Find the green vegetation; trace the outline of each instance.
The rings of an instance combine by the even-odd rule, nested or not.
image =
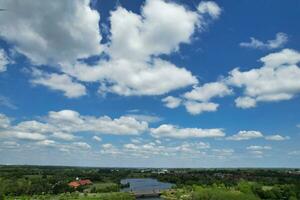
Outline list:
[[[64,167],[48,167],[26,166],[0,166],[0,200],[71,200],[75,199],[82,200],[134,200],[133,194],[119,192],[121,188],[126,186],[120,184],[120,180],[126,178],[155,178],[161,181],[173,183],[177,185],[172,189],[163,193],[162,198],[166,200],[295,200],[300,199],[300,174],[298,169],[171,169],[164,173],[154,169],[142,170],[138,169],[90,168]],[[94,184],[81,186],[75,189],[69,186],[68,183],[77,179],[90,179]]]
[[[165,192],[162,197],[166,200],[259,200],[263,199],[268,200],[293,200],[300,199],[300,191],[292,185],[287,185],[275,186],[267,190],[263,190],[264,186],[258,185],[260,184],[242,181],[241,184],[234,187],[225,187],[222,183],[221,185],[203,186],[199,186],[195,185],[191,186],[186,186],[182,188]]]
[[[110,193],[106,193],[100,194],[92,193],[86,194],[88,193],[66,193],[58,195],[40,195],[28,196],[10,197],[6,199],[8,200],[77,200],[100,200],[98,199],[105,200],[134,200],[134,196],[129,193],[122,193],[120,192],[116,193],[112,192]]]

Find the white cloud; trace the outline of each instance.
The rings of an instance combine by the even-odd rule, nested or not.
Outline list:
[[[41,140],[43,141],[38,141],[37,144],[38,145],[50,147],[52,147],[56,146],[56,142],[52,140]]]
[[[246,148],[247,150],[256,151],[266,150],[270,150],[273,148],[269,146],[261,146],[251,145],[253,146],[249,146]]]
[[[0,106],[4,106],[9,108],[15,110],[18,108],[8,97],[2,96],[0,94]]]
[[[207,22],[202,17],[203,13],[192,11],[181,5],[169,1],[159,0],[147,0],[141,9],[141,14],[139,15],[120,7],[111,12],[110,20],[111,26],[109,42],[106,52],[110,57],[110,60],[100,62],[96,65],[91,67],[83,64],[79,64],[75,66],[64,66],[63,71],[82,81],[97,81],[101,83],[99,90],[101,94],[109,92],[127,96],[134,95],[158,95],[165,94],[174,90],[198,83],[196,77],[192,75],[190,71],[179,67],[165,60],[159,58],[160,55],[167,54],[178,51],[181,43],[191,43],[191,38],[197,27],[201,27]],[[164,13],[159,11],[164,9]]]
[[[103,141],[102,140],[101,138],[95,135],[94,137],[93,135],[93,139],[99,142]]]
[[[144,121],[139,121],[134,118],[126,116],[122,116],[119,118],[112,119],[107,116],[94,117],[96,116],[84,116],[75,111],[69,110],[63,110],[57,112],[51,110],[48,115],[49,116],[43,117],[41,121],[22,121],[14,125],[13,125],[8,117],[0,113],[0,137],[9,138],[14,138],[26,140],[35,140],[39,141],[46,140],[51,137],[68,141],[73,140],[77,138],[74,134],[81,132],[91,132],[97,134],[129,135],[139,135],[148,130],[148,123]]]
[[[179,98],[171,96],[168,96],[164,98],[163,97],[162,102],[164,102],[166,107],[171,108],[175,108],[179,106],[181,104],[182,100]]]
[[[136,14],[125,9],[126,8],[119,7],[114,11],[111,12],[111,43],[109,51],[111,56],[118,59],[139,60],[143,60],[151,55],[168,54],[178,49],[180,43],[189,43],[191,35],[194,33],[197,23],[199,23],[199,19],[197,13],[189,10],[178,4],[161,0],[147,0],[141,11],[141,15]],[[164,13],[160,11],[164,9]]]
[[[81,96],[86,95],[86,90],[85,86],[77,82],[73,81],[71,77],[65,74],[59,74],[53,73],[49,74],[38,70],[34,70],[34,78],[30,81],[35,85],[42,85],[54,90],[62,91],[66,97],[71,98],[76,98]]]
[[[128,114],[125,116],[131,117],[137,119],[135,120],[144,121],[150,123],[154,123],[159,122],[163,120],[161,117],[155,115],[141,114]]]
[[[0,7],[9,11],[1,13],[0,24],[0,36],[6,40],[14,44],[17,51],[25,55],[35,64],[47,64],[63,62],[73,62],[77,59],[87,57],[94,54],[99,54],[102,48],[100,44],[101,37],[99,30],[98,23],[100,19],[98,12],[89,8],[89,0],[69,0],[63,1],[57,0],[47,1],[42,3],[34,0],[23,1],[9,0],[4,0],[0,2]],[[28,13],[35,13],[29,16]]]
[[[215,137],[223,137],[226,135],[225,134],[222,129],[217,128],[213,129],[190,128],[182,128],[169,124],[163,124],[156,128],[152,128],[151,127],[150,132],[152,136],[157,138],[161,137],[180,138],[196,138]]]
[[[72,143],[74,147],[77,147],[83,150],[87,150],[91,149],[91,146],[88,144],[84,142],[76,142]]]
[[[218,157],[219,158],[224,158],[229,157],[233,155],[235,151],[232,149],[213,149],[212,151],[214,156]]]
[[[109,22],[111,27],[107,44],[100,45],[101,37],[98,25],[100,17],[98,12],[89,8],[89,0],[68,0],[63,2],[56,0],[42,4],[32,0],[17,4],[13,1],[4,0],[0,5],[13,12],[6,12],[0,21],[0,35],[6,40],[14,44],[17,51],[25,55],[36,65],[42,65],[46,64],[57,67],[58,72],[33,79],[34,84],[41,84],[55,90],[63,91],[65,96],[73,98],[86,94],[85,86],[76,81],[95,82],[100,84],[99,93],[103,94],[110,92],[125,96],[136,95],[161,95],[177,89],[197,84],[198,80],[191,72],[184,68],[175,65],[166,60],[162,60],[159,56],[178,52],[181,44],[187,44],[191,42],[192,35],[197,31],[203,31],[208,19],[204,15],[208,14],[212,19],[216,19],[220,14],[220,9],[216,3],[212,2],[201,3],[197,11],[193,11],[182,5],[164,0],[148,0],[142,5],[140,14],[134,13],[120,6],[110,12]],[[78,61],[78,58],[84,58],[94,55],[99,55],[102,51],[107,55],[107,59],[102,59],[93,66]],[[35,13],[34,16],[28,16],[26,12]],[[8,23],[12,19],[15,24]]]
[[[180,68],[169,62],[156,58],[151,62],[145,62],[128,60],[122,59],[99,63],[99,65],[91,67],[83,64],[72,66],[67,66],[63,68],[64,72],[69,74],[82,81],[98,81],[102,84],[99,88],[99,93],[103,94],[109,92],[125,96],[140,95],[160,95],[176,89],[183,88],[190,85],[195,84],[199,81],[189,71],[184,68]]]
[[[210,148],[210,144],[209,143],[199,142],[184,142],[180,144],[173,145],[169,145],[165,146],[158,143],[150,142],[148,143],[144,143],[134,144],[132,143],[124,144],[122,149],[118,149],[119,152],[122,152],[127,155],[141,157],[148,158],[151,156],[175,156],[182,155],[185,156],[183,157],[204,155],[206,150]]]
[[[210,83],[207,83],[201,86],[194,86],[193,90],[189,91],[182,95],[182,99],[180,98],[169,96],[161,100],[165,102],[165,106],[171,108],[175,108],[182,104],[184,105],[186,109],[190,114],[195,115],[200,114],[204,112],[213,112],[217,110],[219,105],[215,103],[211,102],[209,102],[212,98],[217,97],[223,97],[232,94],[232,91],[225,83],[221,82],[214,82]]]
[[[266,141],[267,140],[276,141],[281,141],[290,139],[290,137],[288,136],[283,136],[276,134],[278,135],[273,135],[265,136]]]
[[[108,154],[115,155],[122,154],[122,150],[121,152],[118,148],[113,145],[109,143],[104,144],[102,145],[101,154]]]
[[[230,75],[227,80],[227,84],[242,88],[244,89],[244,96],[237,99],[235,104],[240,107],[245,108],[254,107],[257,102],[265,102],[287,100],[291,99],[297,95],[300,91],[300,69],[297,65],[298,62],[300,62],[300,53],[294,50],[289,49],[285,49],[281,51],[276,53],[272,53],[266,56],[261,58],[260,61],[264,63],[262,67],[243,72],[236,68],[230,72]]]
[[[239,97],[236,99],[235,100],[236,107],[242,108],[244,109],[254,107],[256,107],[256,100],[250,97]]]
[[[300,150],[294,150],[296,151],[292,151],[288,153],[288,155],[295,156],[299,156],[300,154]]]
[[[276,36],[277,37],[273,40],[268,40],[267,42],[263,42],[255,38],[251,37],[250,40],[252,41],[248,42],[244,42],[240,43],[241,48],[242,47],[258,49],[274,49],[283,47],[288,41],[288,36],[284,33],[277,33]]]
[[[2,141],[4,142],[0,143],[0,148],[11,149],[16,149],[20,147],[20,144],[15,141]]]
[[[207,83],[201,86],[194,87],[192,91],[188,92],[183,95],[186,99],[190,100],[206,102],[215,97],[224,97],[224,96],[232,94],[232,90],[228,88],[228,87],[225,83],[221,82],[213,82],[211,83]]]
[[[63,140],[67,141],[71,141],[77,139],[75,138],[78,138],[71,133],[58,132],[60,131],[56,132],[52,132],[54,133],[50,136],[52,137]]]
[[[199,13],[203,14],[208,13],[211,17],[215,19],[219,17],[221,13],[222,10],[221,9],[215,2],[211,1],[201,1],[198,6],[198,9]]]
[[[263,134],[261,132],[257,131],[239,131],[237,134],[227,137],[227,140],[233,140],[237,141],[244,140],[248,140],[252,139],[261,138],[263,137]]]
[[[3,72],[5,72],[7,69],[7,65],[11,63],[11,61],[4,50],[2,49],[0,49],[0,73]],[[1,31],[0,33],[1,35]]]
[[[11,122],[10,123],[10,119],[5,115],[0,113],[0,129],[4,129],[9,127]]]
[[[251,145],[253,146],[249,146],[246,148],[249,152],[250,153],[255,157],[259,158],[263,158],[263,157],[265,153],[265,151],[270,150],[273,148],[270,146],[263,146]]]
[[[201,114],[203,112],[212,112],[216,111],[219,105],[215,103],[207,102],[199,102],[201,103],[194,101],[186,101],[184,104],[184,105],[189,113],[193,115]]]
[[[120,118],[112,119],[107,116],[96,117],[92,116],[81,116],[78,112],[70,110],[63,110],[58,112],[49,112],[49,122],[54,125],[56,125],[59,130],[69,132],[92,132],[102,134],[126,135],[138,135],[142,133],[148,129],[148,125],[147,122],[139,121],[134,118],[126,116],[121,116]]]

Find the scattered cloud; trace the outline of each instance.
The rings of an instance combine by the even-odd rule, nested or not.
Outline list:
[[[227,84],[244,89],[244,96],[237,98],[235,102],[237,107],[246,108],[255,107],[258,102],[270,102],[286,100],[292,99],[294,97],[300,92],[300,68],[296,65],[300,60],[300,53],[294,50],[290,49],[285,49],[279,52],[273,53],[261,58],[260,61],[263,62],[263,66],[259,68],[252,69],[248,71],[242,72],[237,68],[236,68],[230,72],[230,75],[227,79]]]
[[[225,83],[221,82],[214,82],[210,83],[207,83],[201,86],[198,86],[194,87],[192,91],[188,92],[183,95],[186,99],[191,100],[197,101],[206,102],[210,101],[212,98],[217,97],[223,97],[232,94],[232,90],[228,88],[228,87]]]
[[[57,65],[58,63],[65,62],[71,63],[75,61],[79,58],[84,58],[101,52],[102,48],[100,44],[101,38],[99,31],[98,23],[100,19],[100,15],[96,10],[92,10],[89,5],[89,1],[85,0],[72,0],[62,1],[58,0],[48,1],[42,4],[34,0],[24,1],[18,3],[8,0],[3,0],[0,5],[10,11],[1,14],[0,25],[1,32],[0,37],[9,42],[15,44],[15,50],[29,58],[33,63],[38,65],[47,64],[52,64]],[[33,15],[28,15],[28,12],[35,14]]]
[[[163,124],[156,128],[152,128],[151,127],[150,132],[152,136],[158,138],[162,137],[177,138],[199,138],[212,137],[214,138],[218,137],[222,137],[226,136],[222,129],[217,128],[213,129],[190,128],[182,128],[169,124]]]
[[[227,140],[235,140],[233,141],[247,140],[259,138],[262,138],[263,136],[263,134],[261,132],[257,131],[246,131],[242,130],[244,131],[239,131],[237,134],[227,137]]]
[[[222,159],[229,157],[231,157],[234,153],[235,151],[232,149],[213,149],[212,151],[214,156],[215,156]]]
[[[42,85],[47,87],[53,90],[62,91],[66,97],[71,98],[76,98],[87,94],[86,89],[84,85],[74,81],[71,77],[65,74],[61,74],[51,73],[51,74],[38,70],[34,70],[34,77],[31,81],[32,84],[37,85]]]
[[[300,150],[294,150],[296,151],[292,151],[288,153],[288,155],[295,156],[299,156],[300,154]]]
[[[163,120],[161,117],[155,115],[145,114],[128,114],[125,116],[131,117],[137,119],[135,120],[144,121],[150,123],[155,123],[159,122]]]
[[[8,117],[2,114],[0,116],[0,137],[9,138],[13,138],[27,140],[35,140],[40,141],[45,140],[49,138],[54,138],[68,141],[73,140],[77,138],[74,134],[81,132],[89,132],[97,134],[127,135],[138,135],[148,130],[148,123],[144,121],[139,121],[134,118],[126,116],[122,116],[119,118],[112,119],[107,116],[96,117],[92,116],[81,116],[78,112],[71,110],[64,110],[56,112],[54,111],[50,111],[47,116],[43,117],[43,121],[21,121],[14,126]]]
[[[12,62],[8,56],[7,56],[6,52],[2,49],[0,49],[0,73],[3,72],[5,72],[7,69],[7,65],[11,63]]]
[[[217,19],[220,15],[222,10],[221,9],[215,2],[211,1],[201,1],[198,6],[198,9],[199,13],[204,14],[208,13],[212,18]]]
[[[266,41],[266,42],[261,41],[253,37],[250,38],[251,41],[249,42],[244,42],[240,43],[240,45],[241,47],[257,49],[268,49],[268,50],[280,48],[284,46],[288,41],[288,37],[287,34],[283,33],[277,33],[275,39]]]
[[[211,83],[207,83],[201,86],[194,86],[194,88],[190,91],[183,94],[181,98],[169,96],[161,100],[165,102],[165,106],[171,108],[175,108],[182,104],[190,114],[195,115],[200,114],[204,112],[213,112],[217,110],[219,106],[219,104],[211,102],[209,101],[213,98],[218,97],[223,97],[232,94],[232,91],[225,83],[221,82],[213,82]]]
[[[250,153],[255,157],[258,158],[262,158],[264,155],[266,150],[270,150],[273,148],[270,146],[261,146],[251,145],[253,146],[249,146],[246,148],[249,152]]]
[[[215,103],[207,102],[199,102],[201,103],[194,101],[188,101],[184,103],[184,105],[186,108],[186,109],[190,114],[195,115],[200,114],[204,112],[212,112],[216,111],[219,105]]]
[[[99,142],[103,141],[102,140],[100,137],[95,135],[94,137],[93,135],[93,139]]]
[[[9,149],[16,149],[20,147],[20,144],[15,141],[4,141],[0,143],[0,148]]]
[[[288,140],[291,138],[288,136],[283,136],[276,134],[278,135],[273,135],[265,136],[266,141],[267,140],[276,141],[281,141]]]
[[[0,106],[4,106],[11,109],[16,110],[18,108],[8,97],[2,96],[0,94]]]
[[[163,97],[162,102],[165,103],[165,106],[172,109],[177,107],[181,104],[182,100],[179,98],[171,96],[168,96],[164,98]]]
[[[189,71],[182,67],[180,67],[158,57],[162,55],[166,55],[179,51],[180,44],[186,44],[190,43],[192,35],[197,31],[199,32],[203,31],[206,24],[206,19],[201,16],[208,14],[211,18],[215,18],[218,14],[217,9],[217,4],[211,2],[206,8],[199,11],[193,11],[177,3],[161,0],[148,0],[141,8],[141,14],[134,13],[120,6],[110,12],[110,32],[109,41],[104,50],[109,57],[107,60],[103,59],[93,66],[80,62],[70,64],[66,63],[61,65],[61,70],[65,73],[75,78],[80,81],[100,83],[99,93],[104,94],[108,92],[126,96],[137,95],[162,95],[174,90],[199,83],[197,78]],[[158,12],[163,9],[165,12]]]
[[[245,149],[253,151],[264,150],[270,150],[273,148],[269,146],[259,146],[251,145],[253,146],[249,146]]]
[[[236,99],[235,100],[236,107],[242,108],[245,109],[249,108],[256,107],[256,100],[253,98],[249,97],[245,96],[247,97],[239,97]]]

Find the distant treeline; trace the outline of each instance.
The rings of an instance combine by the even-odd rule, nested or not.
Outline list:
[[[218,195],[225,197],[222,200],[227,196],[230,200],[237,199],[248,199],[289,200],[300,199],[300,174],[298,169],[170,169],[166,170],[152,169],[135,169],[105,168],[57,167],[39,166],[0,166],[0,200],[6,197],[10,198],[20,196],[44,195],[73,194],[75,191],[83,194],[90,193],[110,193],[117,192],[121,186],[120,180],[126,178],[156,178],[161,181],[173,183],[177,186],[171,192],[165,195],[165,199],[180,199],[179,196],[184,195],[190,198],[186,200],[219,200]],[[74,181],[77,177],[83,179],[90,179],[94,184],[87,187],[79,187],[75,189],[68,186],[69,182]]]

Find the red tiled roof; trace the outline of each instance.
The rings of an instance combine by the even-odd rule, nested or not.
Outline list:
[[[92,181],[88,179],[84,179],[82,180],[69,182],[71,183],[67,184],[71,187],[76,188],[80,186],[87,185],[93,184],[92,183]]]
[[[79,183],[81,185],[85,185],[92,184],[92,182],[88,179],[83,179],[85,180],[80,180]]]
[[[70,187],[76,188],[80,186],[80,183],[77,181],[73,181],[68,184]]]

